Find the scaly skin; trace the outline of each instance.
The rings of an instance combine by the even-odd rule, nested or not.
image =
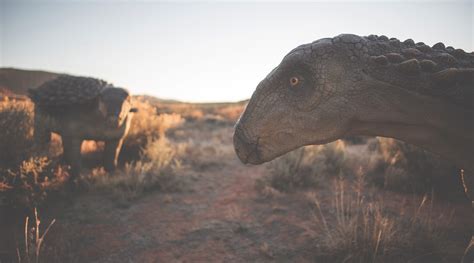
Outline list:
[[[34,137],[36,142],[41,145],[50,141],[51,132],[57,133],[62,137],[65,162],[71,166],[71,172],[74,178],[81,172],[81,145],[84,140],[98,140],[105,141],[104,164],[106,170],[111,171],[115,169],[123,140],[129,129],[132,117],[131,112],[137,111],[131,107],[129,92],[124,89],[117,88],[100,81],[93,81],[89,78],[66,76],[50,81],[42,85],[43,92],[50,91],[49,87],[54,87],[53,96],[58,93],[65,90],[66,95],[73,96],[79,96],[75,94],[69,94],[73,91],[79,92],[86,86],[97,98],[83,101],[69,97],[60,97],[52,101],[47,98],[40,98],[34,90],[30,91],[30,95],[35,103],[35,118]],[[98,85],[93,88],[89,85]],[[66,100],[70,103],[62,103]]]
[[[347,34],[324,39],[298,47],[285,56],[283,60],[257,87],[235,128],[234,144],[237,155],[243,163],[261,164],[302,146],[327,143],[347,136],[362,135],[392,137],[424,148],[450,160],[468,173],[474,173],[474,54],[449,47],[445,48],[442,42],[430,47],[422,43],[415,44],[411,39],[402,42],[382,36],[363,37]]]

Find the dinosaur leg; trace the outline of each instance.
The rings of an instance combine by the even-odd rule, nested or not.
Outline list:
[[[474,174],[470,173],[471,174],[465,174],[465,171],[461,171],[462,182],[464,187],[465,192],[467,196],[471,201],[473,209],[474,209]],[[462,261],[464,263],[473,263],[474,261],[474,235],[473,235],[469,244],[464,253],[464,255]]]
[[[51,132],[47,127],[48,125],[42,116],[42,114],[38,112],[36,112],[34,118],[34,128],[33,132],[34,146],[38,148],[35,150],[41,151],[45,150],[47,146],[50,142],[51,140]]]
[[[112,140],[108,140],[105,142],[104,159],[104,168],[109,172],[114,171],[117,166],[118,157],[120,152],[123,141],[123,139],[116,139]]]
[[[79,175],[81,168],[81,148],[82,140],[77,138],[66,136],[62,136],[64,151],[64,157],[67,164],[70,165],[71,169],[71,173],[72,179],[74,179]]]

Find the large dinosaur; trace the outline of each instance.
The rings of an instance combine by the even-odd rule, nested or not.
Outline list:
[[[129,92],[122,88],[117,88],[106,82],[98,79],[65,75],[61,75],[57,78],[46,82],[36,89],[30,89],[29,94],[35,105],[35,116],[34,133],[35,141],[39,146],[50,141],[51,132],[58,133],[62,138],[65,160],[71,167],[72,176],[77,176],[81,168],[81,145],[84,140],[100,140],[105,141],[104,160],[104,167],[109,171],[114,170],[117,164],[117,159],[124,139],[129,129],[132,116],[131,112],[137,111],[131,105]]]
[[[234,137],[234,147],[239,158],[243,163],[259,164],[268,161],[304,145],[327,143],[346,136],[362,135],[392,137],[419,146],[444,157],[469,173],[474,173],[474,54],[438,43],[431,47],[408,39],[402,42],[394,38],[372,35],[365,37],[347,34],[323,39],[297,47],[284,57],[281,63],[260,82],[251,98],[245,111],[236,125]],[[464,257],[465,262],[472,262],[472,255]]]

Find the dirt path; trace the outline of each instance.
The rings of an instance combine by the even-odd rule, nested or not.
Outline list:
[[[61,212],[53,239],[58,240],[60,233],[66,233],[64,243],[74,240],[66,250],[74,250],[74,259],[87,258],[87,262],[253,262],[263,262],[272,260],[301,262],[310,261],[310,243],[304,226],[310,216],[308,203],[300,200],[301,196],[287,196],[284,202],[263,200],[257,194],[254,189],[255,179],[264,174],[264,167],[245,167],[235,159],[222,166],[213,167],[195,176],[190,190],[181,193],[163,194],[158,193],[149,195],[127,208],[118,209],[111,201],[102,200],[100,196],[83,196],[70,207]]]

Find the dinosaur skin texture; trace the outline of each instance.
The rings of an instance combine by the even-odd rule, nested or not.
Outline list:
[[[30,97],[35,104],[34,137],[36,144],[43,148],[50,140],[52,131],[62,137],[64,158],[66,163],[70,165],[73,178],[79,174],[81,169],[81,147],[83,140],[96,140],[105,141],[104,160],[104,166],[107,171],[113,171],[117,165],[117,161],[124,138],[128,132],[133,114],[136,110],[131,105],[129,92],[122,88],[118,88],[99,80],[84,77],[60,76],[60,77],[45,83],[37,89],[29,91]]]
[[[323,144],[348,136],[361,135],[392,137],[421,147],[438,154],[465,170],[466,175],[474,173],[474,53],[469,53],[438,43],[431,47],[421,42],[417,43],[410,39],[402,41],[384,36],[371,35],[366,37],[344,34],[331,38],[325,38],[297,47],[284,57],[281,63],[259,83],[244,112],[235,127],[234,140],[235,151],[243,163],[259,164],[266,162],[304,145]],[[472,250],[465,258],[470,263],[473,259]]]

